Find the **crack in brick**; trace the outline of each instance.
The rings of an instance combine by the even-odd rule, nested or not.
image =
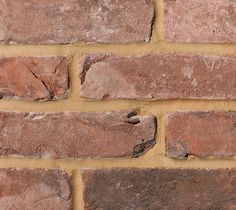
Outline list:
[[[47,85],[43,80],[39,79],[37,75],[28,67],[27,68],[37,80],[39,80],[46,89],[48,91],[49,95],[49,97],[45,97],[41,99],[43,99],[47,98],[48,99],[53,99],[53,94],[51,90],[49,89]]]

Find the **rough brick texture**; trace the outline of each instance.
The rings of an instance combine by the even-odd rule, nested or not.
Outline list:
[[[32,113],[6,112],[0,112],[0,134],[1,138],[0,145],[0,156],[15,156],[38,157],[68,158],[101,157],[120,157],[129,156],[136,157],[144,153],[155,144],[155,140],[156,124],[154,116],[139,116],[133,112],[119,111],[121,112],[99,113],[69,113],[71,112],[46,114]]]
[[[165,0],[165,12],[164,25],[165,37],[167,41],[180,42],[204,42],[227,43],[236,43],[236,0],[170,0]]]
[[[169,114],[167,121],[166,130],[166,152],[168,157],[177,158],[183,158],[189,155],[193,155],[197,157],[204,158],[210,156],[214,156],[220,158],[226,158],[236,156],[236,147],[235,143],[236,135],[236,112],[178,112]]]
[[[60,171],[56,170],[43,170],[37,169],[33,170],[21,169],[0,169],[0,184],[1,188],[0,195],[0,209],[3,210],[33,210],[72,210],[71,193],[71,188],[70,177],[66,174]]]
[[[68,82],[68,62],[66,58],[62,57],[0,57],[0,98],[19,98],[27,100],[56,100],[63,99],[67,96],[67,92],[69,87]]]
[[[94,42],[125,42],[148,41],[151,33],[151,27],[154,14],[154,6],[151,0],[114,0],[110,1],[104,0],[66,0],[42,0],[38,1],[32,0],[0,0],[0,11],[1,15],[0,20],[0,42],[5,43],[25,43],[42,44],[71,43],[79,41]]]
[[[83,61],[80,69],[81,87],[81,96],[88,98],[98,99],[117,98],[142,99],[236,99],[236,92],[235,88],[236,82],[234,76],[236,73],[236,57],[232,56],[227,56],[180,54],[160,54],[158,55],[149,55],[133,57],[128,58],[108,55],[91,55],[86,57]],[[227,80],[227,86],[225,82]]]
[[[105,210],[109,210],[113,209],[118,210],[129,210],[133,209],[142,210],[150,210],[163,209],[167,210],[200,209],[227,209],[232,210],[236,208],[236,196],[235,192],[236,184],[236,171],[234,170],[221,169],[215,170],[203,170],[159,169],[105,169],[101,170],[88,170],[83,172],[84,190],[85,210],[91,210],[100,209]]]

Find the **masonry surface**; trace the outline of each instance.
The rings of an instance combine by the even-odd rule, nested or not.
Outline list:
[[[236,180],[236,145],[236,23],[236,1],[232,0],[94,0],[64,0],[0,0],[0,180],[0,210],[7,210],[59,210],[109,210],[204,209],[208,210],[217,209],[236,210],[235,184]]]

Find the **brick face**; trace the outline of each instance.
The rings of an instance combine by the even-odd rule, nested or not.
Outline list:
[[[165,37],[167,41],[178,42],[199,42],[230,43],[236,43],[236,2],[233,0],[187,0],[165,0],[165,6],[164,25]]]
[[[236,136],[236,112],[176,112],[169,115],[167,119],[166,132],[166,153],[168,157],[175,158],[183,158],[189,155],[193,155],[200,158],[205,158],[209,156],[213,156],[219,158],[225,158],[232,157],[236,155],[236,145],[234,144]]]
[[[0,206],[1,210],[13,209],[16,210],[33,210],[70,210],[72,209],[71,194],[71,180],[69,176],[63,172],[56,170],[50,170],[36,169],[32,170],[26,169],[0,169],[0,184],[1,188],[0,195]]]
[[[64,57],[0,57],[0,98],[12,98],[28,100],[58,100],[66,98],[69,87],[69,68],[67,59]]]
[[[236,0],[0,0],[0,210],[204,210],[236,210],[236,45]]]
[[[185,169],[113,169],[91,170],[84,171],[82,175],[84,183],[84,192],[85,210],[101,209],[106,210],[114,209],[119,210],[127,210],[134,209],[146,210],[163,209],[167,210],[198,209],[235,209],[236,205],[236,198],[235,194],[236,182],[236,171],[234,170],[221,169],[215,170],[202,170],[198,169],[194,170]]]
[[[156,124],[154,116],[139,116],[133,112],[121,111],[120,112],[102,113],[73,113],[71,112],[46,114],[40,113],[0,112],[0,134],[1,138],[0,147],[0,156],[6,156],[42,157],[61,158],[94,158],[137,157],[143,154],[155,144],[155,140]]]
[[[236,57],[232,56],[199,55],[187,54],[160,54],[152,55],[148,55],[133,57],[123,57],[104,55],[91,55],[86,57],[83,61],[80,69],[81,87],[81,96],[93,99],[114,99],[118,98],[139,99],[226,99],[236,99],[235,83],[236,67]],[[227,80],[227,85],[224,84]]]
[[[0,10],[1,14],[0,21],[0,42],[4,43],[43,44],[48,44],[71,43],[80,41],[91,42],[101,42],[105,43],[112,42],[125,42],[148,41],[151,33],[151,27],[154,14],[154,6],[151,0],[112,0],[114,1],[98,0],[79,1],[71,0],[45,0],[41,1],[29,0],[8,0],[6,4],[5,0],[0,0]]]

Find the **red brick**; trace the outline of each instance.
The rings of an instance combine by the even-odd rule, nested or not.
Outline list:
[[[135,112],[119,111],[120,112],[100,113],[71,113],[73,112],[43,114],[37,113],[4,112],[0,112],[0,140],[0,156],[12,156],[35,157],[68,158],[95,158],[136,157],[143,154],[152,147],[155,143],[156,122],[154,116],[138,116]]]
[[[32,0],[7,0],[7,2],[0,0],[0,11],[1,15],[0,20],[0,42],[5,43],[40,44],[49,44],[72,43],[80,41],[105,43],[110,42],[124,42],[147,41],[149,40],[151,32],[152,21],[154,14],[154,6],[152,0],[114,0],[110,1],[104,0],[84,0],[80,1],[70,0],[42,0],[38,1]]]
[[[165,4],[164,29],[165,33],[165,37],[167,41],[178,42],[204,42],[227,43],[236,43],[236,1],[234,0],[170,0],[164,0]]]
[[[220,158],[227,158],[232,157],[236,155],[236,147],[235,143],[236,135],[236,112],[177,112],[169,114],[167,119],[166,132],[166,153],[168,157],[175,158],[183,158],[187,157],[191,155],[201,158],[205,158],[209,156],[214,156]]]
[[[187,169],[130,169],[113,169],[87,170],[83,172],[85,210],[92,210],[96,209],[109,210],[113,209],[118,210],[129,210],[133,209],[138,210],[150,210],[163,209],[168,210],[199,209],[223,209],[232,210],[236,208],[236,196],[235,192],[236,186],[236,170],[219,169],[215,170]]]
[[[37,169],[33,170],[23,169],[0,169],[0,184],[1,188],[0,195],[0,206],[1,210],[5,210],[9,209],[20,210],[72,210],[71,193],[71,181],[69,176],[63,172],[56,170],[47,170]]]
[[[119,98],[138,99],[226,99],[236,99],[236,91],[235,87],[236,83],[234,75],[236,75],[236,56],[195,55],[189,54],[159,54],[153,55],[149,55],[130,57],[122,57],[107,55],[88,55],[83,61],[80,69],[81,87],[81,96],[94,99],[115,99]]]
[[[68,81],[68,60],[64,57],[0,57],[0,98],[18,98],[28,100],[56,100],[63,99],[67,96],[68,88],[69,88]]]

